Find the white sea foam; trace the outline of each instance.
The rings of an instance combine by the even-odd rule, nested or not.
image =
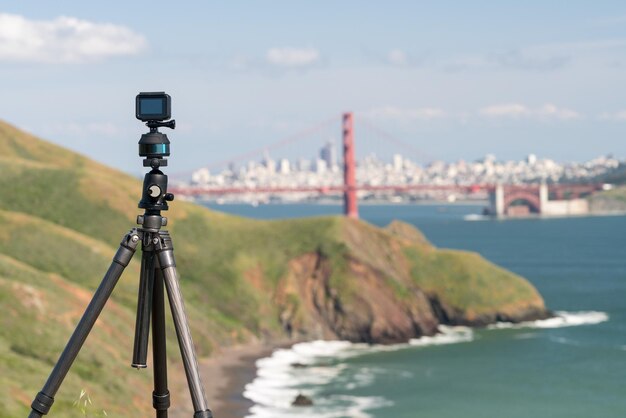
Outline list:
[[[247,417],[262,418],[290,418],[299,417],[334,418],[371,418],[371,415],[365,411],[391,405],[393,404],[381,397],[365,397],[347,396],[332,396],[316,402],[315,406],[307,407],[279,408],[257,404],[251,408]]]
[[[522,322],[520,323],[501,322],[488,326],[488,329],[525,328],[540,328],[544,329],[596,324],[610,320],[608,314],[604,312],[592,311],[569,312],[561,311],[556,312],[554,317],[542,320]]]
[[[426,336],[416,339],[411,339],[409,343],[412,346],[422,346],[420,347],[428,346],[450,344],[469,342],[474,339],[474,334],[471,328],[462,326],[439,326],[439,333],[430,337]]]
[[[244,396],[254,402],[255,406],[250,411],[249,418],[280,418],[308,416],[314,412],[314,416],[324,418],[345,417],[364,418],[370,416],[364,411],[389,404],[383,397],[322,396],[317,389],[334,380],[341,380],[340,376],[346,365],[337,361],[366,352],[369,346],[365,344],[354,344],[344,341],[314,341],[296,344],[290,348],[277,350],[269,357],[257,361],[257,378],[245,387]],[[350,390],[371,384],[374,379],[374,370],[363,366],[343,386]],[[299,393],[312,397],[314,401],[314,407],[292,407],[291,403]]]
[[[269,357],[261,359],[256,362],[257,370],[257,376],[254,381],[246,386],[244,396],[256,403],[252,417],[274,416],[278,417],[284,415],[282,410],[288,410],[293,400],[300,392],[299,387],[303,385],[324,385],[337,376],[341,372],[342,366],[330,366],[314,365],[315,362],[325,358],[336,356],[348,347],[350,343],[338,341],[313,341],[315,342],[297,344],[290,348],[277,350]],[[302,368],[294,369],[294,364],[302,365]]]
[[[468,214],[462,217],[466,221],[482,221],[494,219],[492,217],[483,215],[475,214]]]

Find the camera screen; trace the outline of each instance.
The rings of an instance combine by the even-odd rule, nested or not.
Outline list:
[[[135,107],[137,119],[141,120],[145,122],[150,121],[162,121],[171,118],[171,100],[170,96],[163,92],[143,92],[136,95]]]
[[[140,101],[140,114],[145,115],[162,115],[165,111],[164,106],[165,102],[165,98],[142,98]]]

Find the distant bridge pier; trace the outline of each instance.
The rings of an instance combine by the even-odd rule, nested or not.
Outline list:
[[[504,189],[502,184],[498,183],[494,190],[490,191],[489,196],[489,213],[498,217],[501,217],[505,215],[504,196]]]
[[[356,168],[354,146],[354,132],[353,115],[351,111],[343,114],[343,146],[344,168],[344,214],[349,217],[354,218],[358,218],[357,186],[356,183]]]
[[[547,184],[544,182],[542,182],[539,187],[539,199],[540,203],[539,207],[541,212],[549,207],[549,192]],[[563,199],[563,195],[561,190],[560,188],[557,192],[557,196],[558,201]]]
[[[508,216],[526,216],[530,214],[549,216],[561,216],[584,215],[589,213],[589,202],[585,199],[579,197],[583,194],[588,194],[600,189],[599,185],[553,185],[549,187],[545,182],[538,185],[513,185],[505,186],[498,184],[489,191],[489,206],[486,211],[491,215],[499,217]],[[550,192],[558,199],[550,200]]]

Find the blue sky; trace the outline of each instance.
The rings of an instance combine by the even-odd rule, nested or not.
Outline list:
[[[166,90],[173,98],[173,113],[180,127],[168,134],[172,142],[171,170],[186,171],[261,147],[330,118],[338,121],[303,145],[272,151],[272,156],[311,157],[322,141],[338,137],[341,111],[352,110],[356,116],[357,154],[404,152],[368,131],[365,121],[408,143],[422,159],[471,160],[492,152],[500,159],[520,159],[530,152],[561,161],[582,160],[609,153],[625,159],[626,125],[626,4],[617,1],[437,2],[294,1],[238,2],[148,2],[22,1],[0,3],[0,118],[57,143],[134,174],[142,170],[136,143],[144,128],[134,117],[134,97],[139,91]]]

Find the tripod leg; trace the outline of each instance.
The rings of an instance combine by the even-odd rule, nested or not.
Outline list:
[[[172,243],[169,233],[165,231],[159,233],[160,241],[156,249],[159,265],[162,271],[174,322],[184,367],[195,413],[193,418],[212,418],[212,414],[208,407],[206,397],[200,375],[195,351],[188,323],[186,317],[182,295],[179,285],[178,274],[175,265]]]
[[[142,248],[142,257],[136,319],[133,353],[133,358],[131,366],[138,369],[147,367],[147,358],[150,323],[151,306],[153,301],[153,291],[155,268],[155,260],[154,253],[151,247],[152,243],[146,245],[144,241]],[[145,238],[151,239],[151,234],[146,234]]]
[[[140,237],[136,229],[132,229],[124,238],[109,268],[66,346],[50,375],[43,388],[37,395],[31,406],[32,410],[28,418],[39,418],[48,413],[54,401],[54,397],[67,373],[85,341],[122,273],[134,254]]]
[[[152,310],[153,346],[154,380],[153,405],[156,411],[156,418],[167,418],[170,404],[170,396],[167,383],[167,365],[166,346],[165,323],[165,312],[164,289],[163,276],[160,269],[156,269],[154,279],[153,297]]]

